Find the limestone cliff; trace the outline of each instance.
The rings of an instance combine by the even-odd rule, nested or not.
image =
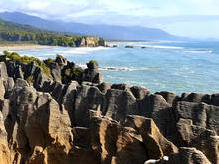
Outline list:
[[[111,84],[103,82],[101,74],[98,70],[98,63],[93,61],[87,64],[88,68],[82,71],[80,75],[75,76],[74,72],[75,64],[68,61],[62,57],[58,57],[55,61],[42,61],[41,65],[36,65],[33,63],[24,65],[8,60],[0,63],[0,164],[70,164],[74,163],[79,164],[97,164],[101,163],[106,164],[110,163],[115,164],[134,164],[155,163],[172,164],[176,163],[189,164],[206,164],[211,163],[215,164],[219,163],[219,94],[212,95],[193,93],[186,93],[181,96],[168,92],[161,92],[152,94],[146,89],[142,87],[131,86],[126,84]],[[50,74],[45,74],[41,66],[44,64],[50,69]],[[33,76],[33,80],[27,77]]]
[[[86,37],[82,38],[81,42],[79,46],[82,47],[92,47],[105,46],[105,41],[101,38],[97,37],[93,37],[89,36],[91,37]]]

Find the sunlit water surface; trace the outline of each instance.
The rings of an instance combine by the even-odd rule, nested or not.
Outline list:
[[[118,48],[105,48],[101,47],[95,48],[62,48],[40,49],[17,51],[22,55],[34,56],[43,59],[50,57],[51,58],[55,58],[57,54],[61,54],[69,60],[74,62],[83,67],[85,67],[87,62],[91,60],[96,60],[99,62],[100,70],[104,75],[104,81],[114,83],[127,83],[139,86],[144,86],[152,92],[163,91],[171,91],[180,94],[183,92],[191,92],[214,93],[219,92],[219,42],[140,42],[137,43],[118,43]],[[133,45],[135,48],[124,48],[126,45]]]

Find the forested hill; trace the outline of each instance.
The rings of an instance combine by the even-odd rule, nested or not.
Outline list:
[[[3,31],[16,31],[31,32],[37,33],[40,32],[45,32],[49,33],[49,31],[42,30],[28,25],[24,25],[10,22],[2,20],[1,18],[0,21],[0,29],[1,33]],[[52,33],[51,31],[50,33]]]
[[[100,46],[104,46],[104,41],[102,38],[85,36],[81,36],[69,35],[38,29],[28,25],[23,25],[6,21],[0,19],[0,39],[1,43],[4,43],[5,41],[10,42],[28,42],[42,45],[61,46],[72,47],[89,46],[93,47]]]
[[[132,26],[118,25],[98,24],[101,22],[97,22],[94,24],[86,24],[75,22],[64,22],[61,20],[57,20],[43,19],[39,17],[19,12],[0,12],[0,18],[4,20],[16,23],[22,24],[26,24],[36,28],[54,31],[74,34],[98,36],[103,38],[106,40],[136,41],[161,40],[186,40],[189,38],[184,38],[172,35],[161,29],[153,28],[138,26]]]

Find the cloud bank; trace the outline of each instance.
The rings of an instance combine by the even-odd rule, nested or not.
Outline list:
[[[1,8],[0,11],[18,11],[48,19],[59,19],[70,22],[74,21],[83,23],[94,24],[126,25],[131,26],[141,26],[161,28],[173,34],[184,36],[201,37],[219,37],[219,33],[217,29],[219,28],[219,12],[218,8],[219,4],[219,0],[164,0],[109,0],[111,1],[103,0],[82,0],[78,1],[74,0],[1,0],[0,3]]]

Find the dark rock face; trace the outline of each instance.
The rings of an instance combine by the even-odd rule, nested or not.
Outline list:
[[[102,94],[97,87],[82,85],[82,86],[78,88],[76,95],[75,101],[74,116],[75,120],[74,124],[78,125],[76,126],[81,126],[88,127],[89,125],[89,120],[90,114],[89,110],[97,110],[99,105],[103,103],[103,98]]]
[[[39,61],[37,62],[44,66],[41,66],[33,61],[31,63],[27,64],[22,64],[15,62],[11,60],[5,62],[1,62],[0,67],[1,71],[0,74],[2,78],[10,77],[14,79],[24,79],[26,80],[38,90],[44,91],[49,90],[44,87],[52,88],[49,86],[53,84],[53,82],[57,82],[65,84],[69,84],[70,82],[74,80],[80,82],[78,83],[87,82],[101,84],[103,81],[103,76],[101,72],[99,72],[98,67],[98,63],[95,61],[90,61],[87,65],[88,68],[84,70],[81,68],[77,66],[72,62],[66,61],[68,60],[60,55],[57,55],[56,59],[55,60],[51,59],[49,60]]]
[[[219,94],[210,95],[194,93],[185,93],[180,97],[174,93],[166,92],[161,92],[152,94],[146,89],[142,87],[138,87],[125,84],[112,84],[102,82],[98,69],[98,63],[92,61],[87,64],[88,68],[84,70],[80,79],[74,79],[74,76],[68,76],[67,83],[63,83],[62,71],[75,66],[75,64],[69,62],[62,57],[55,62],[47,64],[51,71],[51,75],[47,76],[42,68],[38,67],[33,63],[27,65],[19,66],[14,63],[0,63],[0,163],[27,163],[32,164],[36,163],[57,164],[63,163],[66,164],[74,162],[83,164],[109,163],[122,164],[141,163],[153,161],[157,163],[184,163],[182,164],[198,163],[202,164],[211,163],[215,164],[219,163]],[[20,70],[25,73],[23,77],[18,76]],[[33,77],[33,84],[30,83],[29,76]],[[169,157],[169,160],[164,160],[165,155]],[[12,67],[14,70],[7,70]],[[17,70],[18,74],[13,71]]]
[[[55,82],[56,81],[61,83],[62,81],[61,72],[61,68],[59,64],[60,63],[53,62],[51,63],[47,63],[47,64],[49,67],[51,71],[51,74]]]
[[[110,88],[111,90],[111,84],[110,83],[106,83],[104,82],[102,83],[97,86],[102,93],[105,94]]]
[[[130,89],[130,90],[135,97],[135,98],[140,100],[144,99],[145,96],[151,93],[145,88],[143,87],[132,86]]]
[[[104,98],[104,103],[102,107],[102,113],[103,115],[111,118],[117,121],[124,121],[127,115],[130,114],[135,114],[136,104],[135,105],[136,100],[134,96],[129,91],[125,91],[113,89],[109,89],[111,90],[108,90]]]
[[[191,120],[182,119],[181,118],[177,124],[177,131],[178,135],[177,142],[178,140],[178,145],[183,146],[190,147],[194,147],[199,150],[203,152],[209,160],[210,161],[213,163],[217,163],[218,159],[219,161],[218,154],[219,148],[218,150],[219,141],[217,137],[216,138],[213,136],[217,136],[215,132],[199,126],[193,125]]]
[[[8,76],[12,77],[16,79],[16,78],[20,78],[23,79],[23,75],[21,65],[14,63],[16,62],[10,62],[10,61],[6,63],[7,71]]]
[[[94,62],[91,62],[87,63],[87,66],[88,68],[84,70],[83,74],[82,75],[82,81],[92,82],[93,83],[97,83],[99,84],[103,82],[103,76],[101,72],[99,72],[98,68],[98,64],[95,60]]]
[[[176,108],[176,115],[178,119],[181,118],[189,120],[191,120],[194,125],[209,129],[213,130],[214,131],[218,134],[219,132],[218,115],[219,117],[219,107],[215,106],[208,105],[203,103],[192,103],[186,102],[180,101],[182,102],[178,102]]]
[[[162,96],[166,101],[168,103],[172,106],[175,102],[179,100],[179,96],[177,94],[169,92],[163,92],[165,91],[161,92],[157,92],[156,94],[158,94]]]
[[[194,148],[187,148],[183,147],[179,149],[179,153],[171,155],[168,163],[173,164],[177,163],[182,164],[188,163],[189,164],[198,164],[196,163],[210,164],[209,160],[206,158],[202,152],[197,150]]]

